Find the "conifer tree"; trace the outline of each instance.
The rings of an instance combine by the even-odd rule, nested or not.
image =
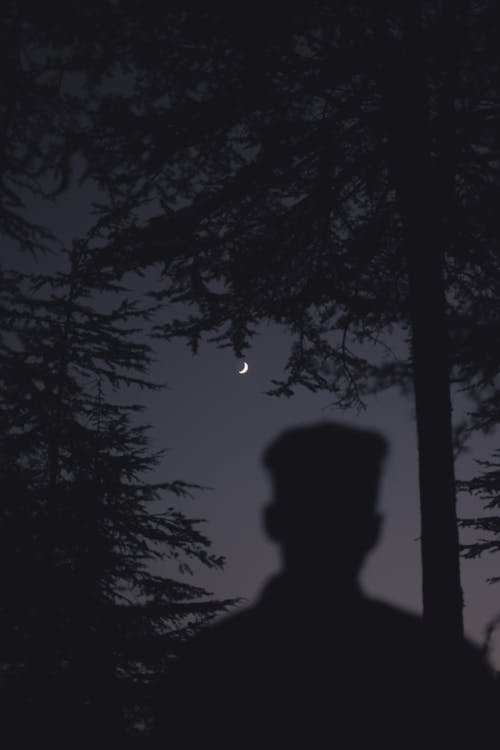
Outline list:
[[[488,514],[469,517],[459,519],[459,525],[464,528],[472,529],[478,532],[478,537],[475,541],[461,544],[461,554],[468,559],[476,559],[486,554],[500,553],[500,450],[496,449],[488,460],[476,460],[479,470],[477,475],[467,480],[461,480],[456,483],[459,490],[475,497],[482,502]],[[500,624],[500,610],[487,626],[484,647],[485,654],[488,655],[493,637]],[[500,582],[500,573],[487,578],[487,583],[494,584]]]
[[[485,502],[485,509],[497,512],[500,507],[500,450],[496,449],[489,460],[481,460],[476,463],[483,468],[480,474],[469,480],[463,480],[458,483],[460,489],[475,495]],[[460,519],[460,524],[464,527],[473,528],[494,536],[470,543],[461,545],[466,558],[475,558],[487,553],[500,552],[500,516],[493,514],[481,517]],[[500,582],[500,574],[487,580],[492,583]]]
[[[0,523],[0,566],[3,584],[0,598],[2,693],[14,733],[28,731],[62,746],[81,746],[93,738],[106,743],[133,738],[138,726],[147,726],[156,681],[166,673],[179,644],[232,602],[212,600],[205,590],[182,579],[192,561],[219,569],[224,559],[209,552],[209,541],[199,528],[200,520],[187,517],[176,501],[198,488],[181,481],[151,481],[147,474],[160,466],[161,454],[150,447],[147,426],[137,423],[138,405],[113,398],[114,392],[127,386],[158,388],[147,376],[151,353],[140,329],[151,313],[126,297],[126,290],[98,268],[85,243],[77,243],[66,256],[68,268],[52,275],[3,274],[2,336],[0,354],[1,389],[0,480],[3,492]],[[153,574],[150,565],[153,560],[171,560],[167,575]]]

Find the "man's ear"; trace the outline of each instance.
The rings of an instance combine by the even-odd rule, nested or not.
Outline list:
[[[273,541],[281,541],[281,527],[278,510],[275,504],[265,506],[263,515],[264,527],[267,534]]]

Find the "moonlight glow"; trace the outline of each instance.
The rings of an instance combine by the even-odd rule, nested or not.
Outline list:
[[[247,362],[244,362],[243,365],[242,369],[237,371],[240,374],[244,374],[248,371],[249,367],[249,366]]]

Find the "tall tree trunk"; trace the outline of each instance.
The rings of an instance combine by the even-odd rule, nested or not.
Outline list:
[[[431,221],[423,218],[419,227],[408,219],[406,247],[410,288],[410,309],[412,328],[412,349],[418,441],[421,522],[422,582],[424,618],[431,629],[446,637],[450,643],[463,637],[462,609],[463,605],[459,564],[459,545],[456,512],[456,499],[452,437],[448,352],[448,339],[445,315],[445,300],[442,265],[442,250],[436,245]]]
[[[419,31],[418,3],[410,3],[407,7],[406,36],[403,43],[403,57],[386,70],[384,85],[387,111],[391,123],[390,148],[391,169],[396,184],[398,205],[404,231],[410,293],[409,303],[412,332],[412,350],[418,443],[421,521],[422,579],[424,618],[427,627],[448,645],[459,644],[463,638],[463,599],[461,590],[452,432],[448,340],[443,262],[446,245],[446,218],[449,195],[445,196],[439,188],[436,160],[431,161],[432,144],[430,140],[425,66]]]

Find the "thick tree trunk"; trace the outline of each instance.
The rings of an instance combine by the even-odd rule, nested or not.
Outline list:
[[[433,147],[430,139],[424,63],[419,35],[418,6],[416,2],[409,7],[403,54],[397,65],[386,69],[385,83],[386,112],[391,123],[390,144],[390,159],[404,233],[410,292],[410,315],[412,330],[412,352],[418,439],[424,620],[427,626],[448,645],[458,644],[463,639],[463,601],[460,580],[459,552],[452,434],[448,339],[443,263],[446,240],[445,230],[448,195],[443,195],[438,185],[443,186],[438,162],[431,152]]]

